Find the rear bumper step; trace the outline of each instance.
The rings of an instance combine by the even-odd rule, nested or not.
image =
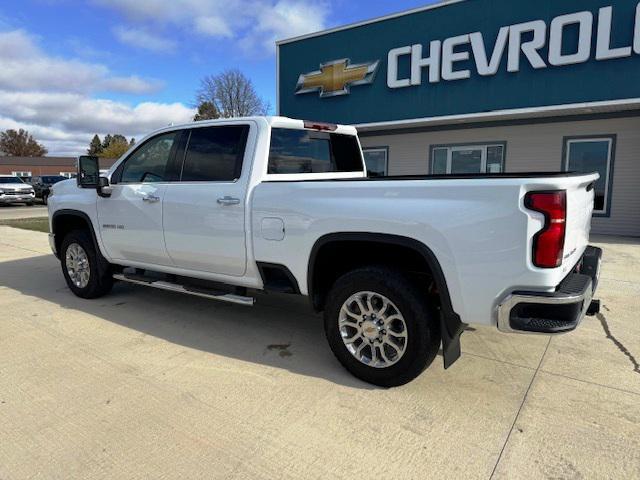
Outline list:
[[[498,327],[500,331],[522,333],[561,334],[574,330],[580,323],[585,315],[594,315],[599,312],[599,302],[593,299],[599,279],[602,250],[595,247],[589,246],[575,270],[562,281],[553,293],[529,292],[515,292],[508,296],[498,308]]]

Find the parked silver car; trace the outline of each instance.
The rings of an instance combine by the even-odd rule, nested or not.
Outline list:
[[[35,198],[35,192],[33,187],[18,177],[14,176],[0,176],[0,204],[6,204],[25,203],[28,205],[33,205]]]

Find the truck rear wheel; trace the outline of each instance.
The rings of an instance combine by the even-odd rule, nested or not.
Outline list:
[[[63,239],[60,251],[60,257],[63,273],[68,286],[76,296],[88,299],[98,298],[108,293],[114,285],[110,265],[97,249],[89,233],[84,230],[74,230],[67,234]]]
[[[391,387],[406,384],[422,373],[436,357],[440,343],[438,323],[429,310],[425,294],[420,292],[416,286],[399,271],[383,267],[366,267],[349,272],[337,280],[329,293],[324,315],[325,332],[332,351],[345,368],[355,376],[367,382],[384,387]]]

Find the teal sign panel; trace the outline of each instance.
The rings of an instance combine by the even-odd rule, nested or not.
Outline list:
[[[297,40],[282,42],[279,46],[278,96],[279,114],[291,117],[352,124],[366,124],[520,109],[640,98],[640,3],[636,0],[464,0],[375,22]]]

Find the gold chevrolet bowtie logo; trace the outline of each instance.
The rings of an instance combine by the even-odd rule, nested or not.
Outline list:
[[[373,82],[379,63],[379,61],[368,63],[350,65],[350,59],[343,59],[325,63],[320,65],[320,70],[300,75],[296,88],[296,94],[300,94],[319,91],[320,98],[350,94],[350,86],[369,84]]]

